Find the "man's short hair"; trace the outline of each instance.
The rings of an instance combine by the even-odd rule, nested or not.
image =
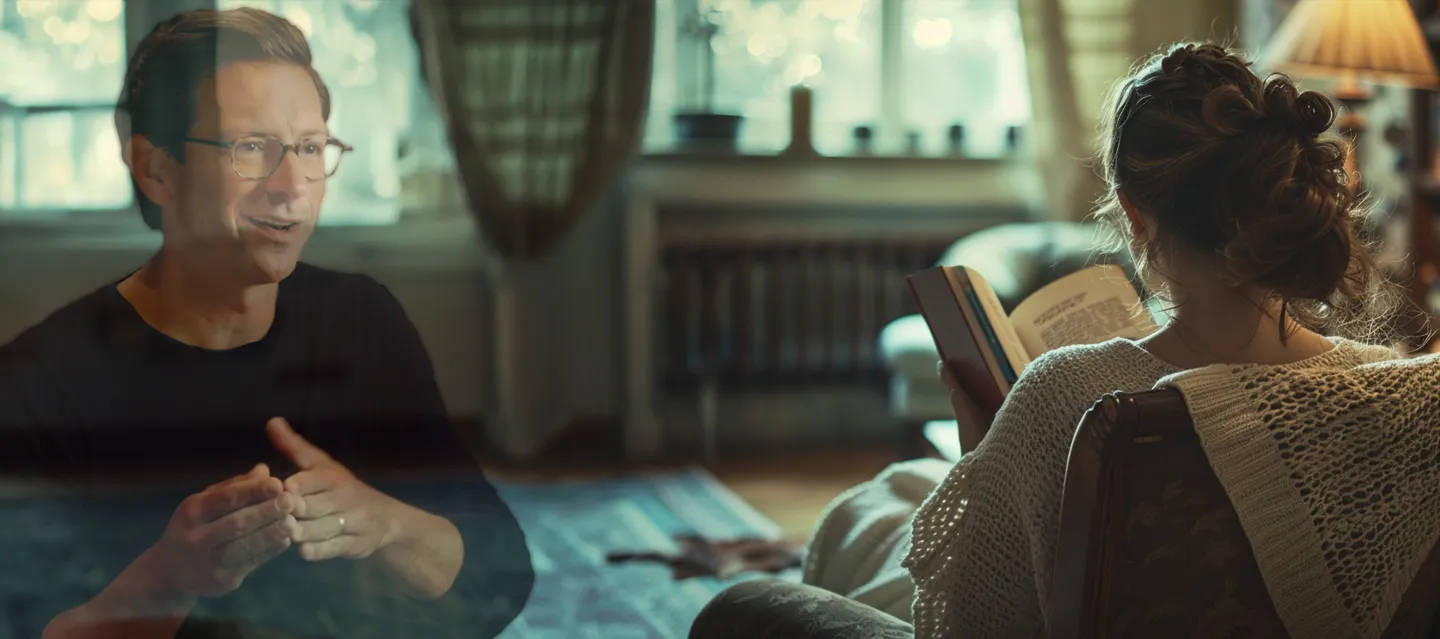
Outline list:
[[[330,95],[326,86],[312,66],[312,54],[304,34],[288,20],[258,9],[240,8],[226,11],[200,10],[183,12],[158,25],[141,41],[130,59],[116,113],[116,125],[122,148],[133,135],[141,135],[183,164],[185,160],[185,137],[195,122],[199,88],[228,64],[249,61],[274,61],[295,64],[309,73],[321,98],[322,115],[327,121],[330,113]],[[132,178],[135,197],[147,226],[153,229],[161,228],[161,209],[143,194]]]

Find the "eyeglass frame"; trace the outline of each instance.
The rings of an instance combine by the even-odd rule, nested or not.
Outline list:
[[[244,135],[231,141],[183,136],[184,141],[225,149],[229,152],[232,170],[237,176],[245,180],[258,181],[268,179],[274,175],[284,163],[284,158],[292,152],[299,158],[299,143],[288,144],[276,136],[266,134]],[[279,161],[271,169],[269,173],[262,177],[251,177],[241,174],[235,164],[234,151],[234,145],[245,138],[267,138],[280,144],[282,150]],[[354,151],[354,147],[332,136],[326,135],[326,145],[333,142],[339,145],[341,155],[335,170],[318,179],[306,177],[306,181],[315,182],[326,181],[338,171],[338,167],[345,154]]]

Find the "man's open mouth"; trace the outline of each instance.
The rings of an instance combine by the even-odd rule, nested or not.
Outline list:
[[[247,221],[259,227],[278,230],[287,230],[298,225],[298,222],[285,222],[260,218],[246,217]]]

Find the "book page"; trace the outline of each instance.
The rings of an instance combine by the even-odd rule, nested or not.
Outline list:
[[[1021,374],[1032,358],[1005,313],[997,295],[982,275],[973,269],[965,268],[973,289],[990,323],[1001,351],[1009,361],[1015,375]]]
[[[1113,265],[1100,265],[1086,268],[1066,276],[1044,287],[1019,304],[1009,318],[1022,344],[1031,357],[1037,357],[1044,352],[1067,345],[1099,343],[1115,337],[1138,339],[1148,335],[1157,329],[1151,313],[1143,304],[1121,268]]]

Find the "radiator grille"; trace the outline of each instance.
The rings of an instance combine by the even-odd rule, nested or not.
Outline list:
[[[877,337],[888,322],[915,311],[904,276],[934,264],[953,241],[929,237],[912,239],[832,239],[809,241],[704,241],[670,242],[662,251],[659,282],[660,335],[656,336],[664,385],[670,390],[689,389],[708,376],[724,387],[803,385],[883,381],[887,376],[877,349]]]

